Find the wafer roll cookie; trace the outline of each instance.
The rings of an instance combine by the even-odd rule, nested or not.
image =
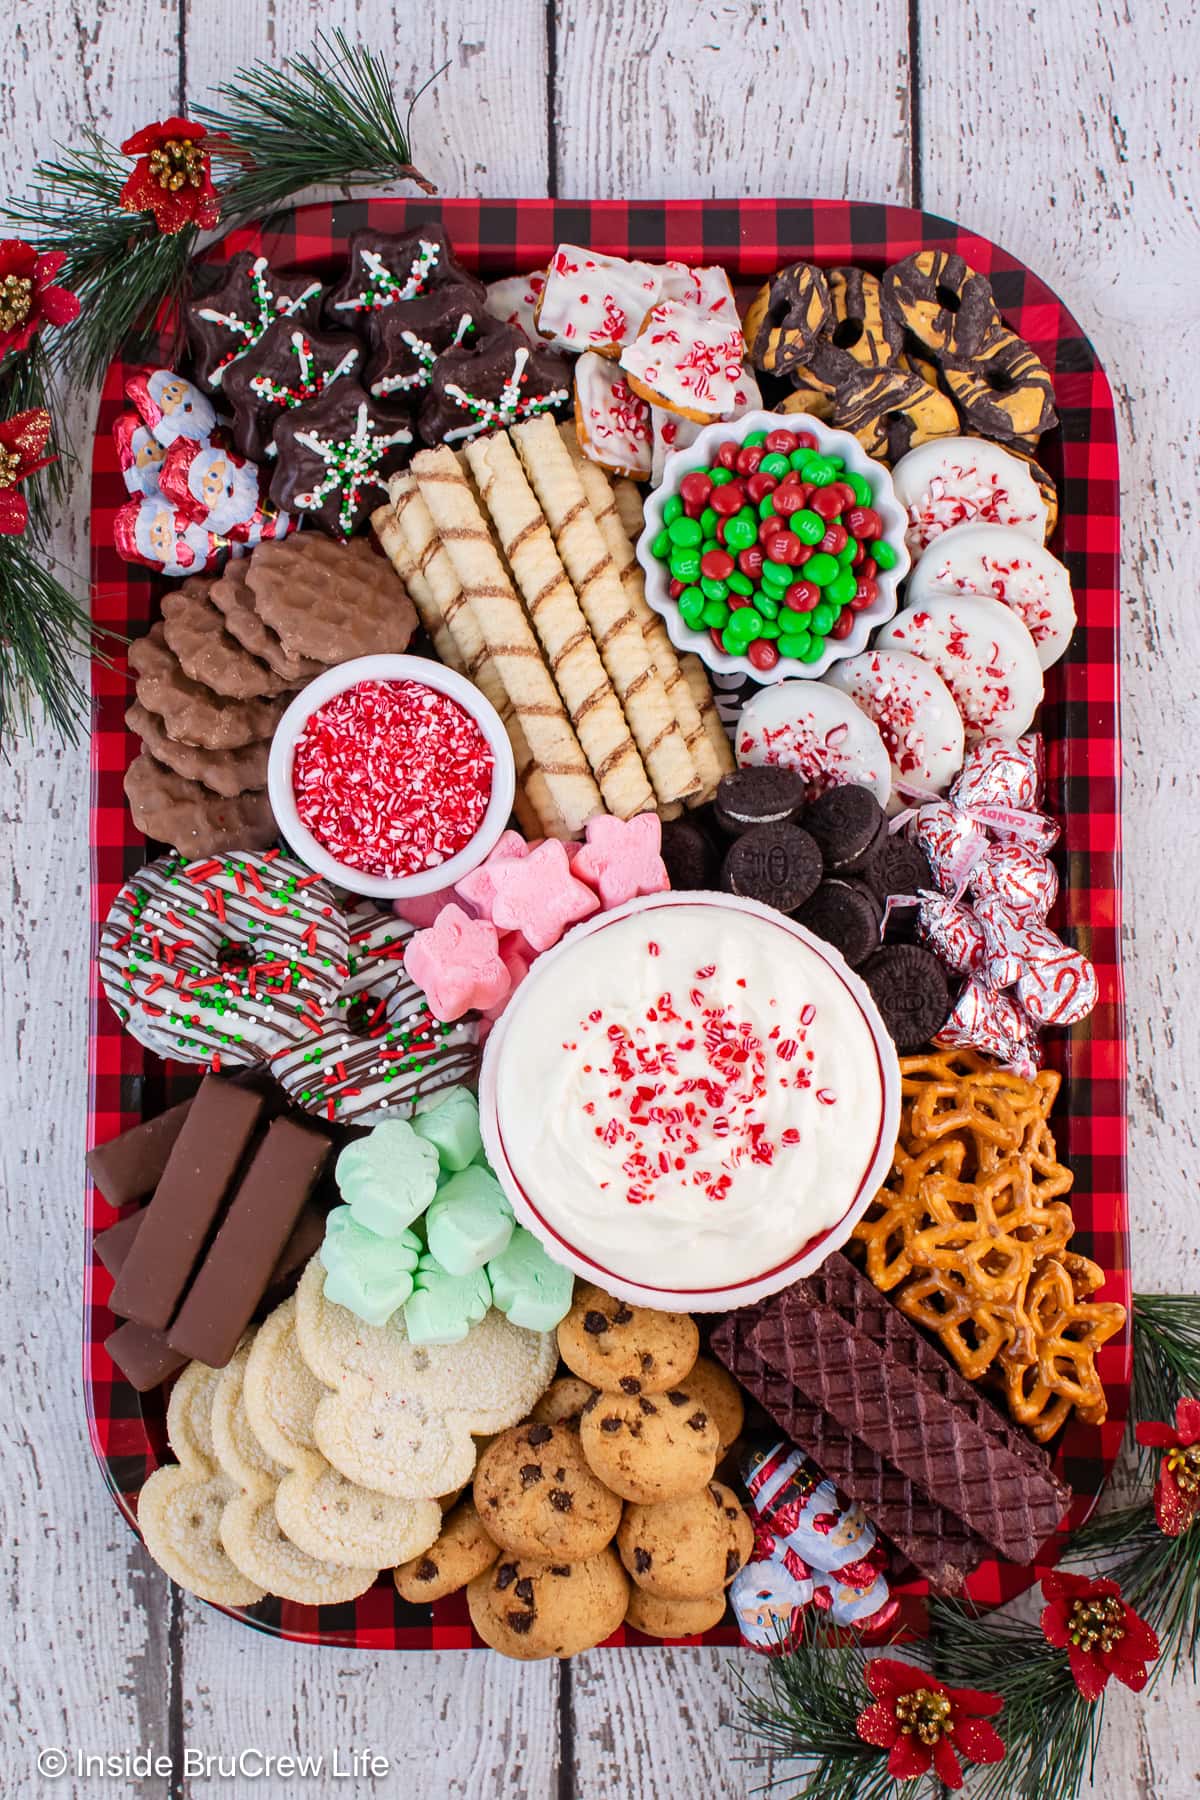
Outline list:
[[[564,824],[570,832],[581,831],[587,819],[603,811],[603,801],[513,587],[454,453],[444,447],[419,452],[411,468],[499,675]]]
[[[688,803],[694,806],[713,797],[721,772],[691,691],[685,680],[664,622],[646,600],[644,575],[635,553],[634,545],[621,522],[611,481],[602,468],[586,457],[571,426],[563,426],[560,433],[576,467],[588,504],[609,552],[667,695],[702,784],[700,790]]]
[[[526,602],[528,613],[610,813],[625,819],[655,806],[655,796],[570,582],[555,549],[551,533],[511,443],[503,433],[480,438],[468,446],[466,454],[482,498],[499,535],[501,547]]]
[[[403,471],[388,481],[394,516],[408,549],[417,578],[442,617],[463,672],[474,682],[500,716],[513,750],[517,781],[514,810],[526,836],[566,834],[543,775],[534,766],[532,752],[463,593],[449,557],[440,542],[432,518],[410,473]]]
[[[660,802],[683,799],[698,791],[700,780],[615,568],[589,509],[573,462],[552,419],[544,416],[513,428],[511,434],[553,533],[559,554],[576,588],[581,607],[591,629]]]
[[[699,657],[692,653],[685,653],[680,659],[681,669],[698,707],[708,738],[716,756],[721,775],[732,772],[736,766],[732,745],[721,720],[706,671]]]
[[[418,569],[407,544],[391,503],[385,503],[371,515],[371,526],[390,562],[404,582],[417,610],[422,625],[432,642],[439,659],[443,664],[459,673],[465,672],[465,665],[452,635],[424,577]]]
[[[620,477],[613,481],[613,492],[618,516],[625,532],[632,542],[636,542],[644,528],[644,503],[638,485],[629,477]]]

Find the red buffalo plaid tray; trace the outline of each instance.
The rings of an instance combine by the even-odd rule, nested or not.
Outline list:
[[[1060,422],[1038,454],[1058,483],[1062,507],[1053,549],[1071,571],[1080,622],[1069,652],[1048,674],[1040,724],[1046,741],[1047,807],[1064,825],[1058,857],[1064,887],[1052,923],[1095,961],[1100,1003],[1085,1023],[1047,1038],[1048,1054],[1065,1076],[1054,1125],[1063,1158],[1075,1172],[1076,1244],[1107,1271],[1102,1297],[1130,1305],[1125,1167],[1125,1046],[1120,944],[1118,557],[1118,465],[1111,391],[1091,346],[1071,314],[1043,282],[999,247],[936,216],[897,207],[829,201],[585,202],[420,200],[315,205],[282,215],[269,227],[239,230],[207,253],[218,266],[242,248],[263,249],[275,267],[331,272],[351,232],[366,225],[397,232],[440,217],[463,262],[490,278],[543,266],[560,240],[583,243],[613,254],[725,264],[736,284],[757,284],[786,262],[857,263],[874,270],[924,247],[952,250],[989,275],[1006,321],[1033,345],[1053,376]],[[115,1500],[132,1524],[141,1483],[167,1455],[161,1395],[139,1396],[117,1372],[102,1346],[116,1323],[107,1306],[112,1281],[93,1252],[93,1236],[117,1217],[89,1182],[86,1197],[84,1379],[91,1443]],[[401,1602],[387,1576],[355,1603],[309,1609],[273,1599],[235,1614],[248,1624],[296,1640],[377,1649],[439,1649],[477,1645],[462,1594],[424,1609]],[[121,781],[140,744],[123,723],[132,688],[123,656],[110,666],[94,662],[91,819],[93,944],[119,885],[154,852],[131,826]],[[121,560],[113,547],[113,516],[127,496],[113,451],[111,428],[132,368],[163,361],[167,342],[151,340],[111,366],[103,390],[93,459],[92,562],[96,623],[132,637],[148,629],[164,583]],[[188,1092],[196,1077],[160,1062],[120,1028],[92,972],[89,1041],[90,1143],[104,1141]],[[1069,1424],[1057,1449],[1057,1466],[1076,1494],[1072,1525],[1086,1518],[1116,1457],[1128,1411],[1132,1351],[1127,1329],[1099,1352],[1110,1415],[1103,1427]],[[1036,1572],[993,1561],[976,1572],[968,1591],[981,1605],[997,1604],[1030,1586]],[[924,1588],[917,1582],[901,1591],[905,1624],[921,1629]],[[706,1635],[708,1644],[739,1641],[728,1622]],[[627,1628],[609,1640],[614,1646],[648,1641]]]

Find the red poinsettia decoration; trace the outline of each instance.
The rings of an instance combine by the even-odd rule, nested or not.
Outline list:
[[[26,349],[43,323],[58,326],[68,323],[78,316],[80,303],[74,294],[53,282],[67,259],[64,252],[39,253],[35,247],[21,240],[0,240],[0,361],[9,353]]]
[[[1153,1629],[1124,1602],[1117,1584],[1109,1578],[1092,1578],[1056,1571],[1043,1579],[1042,1592],[1047,1603],[1040,1618],[1043,1632],[1051,1646],[1068,1651],[1071,1671],[1081,1695],[1093,1702],[1100,1698],[1111,1675],[1135,1692],[1140,1692],[1149,1680],[1147,1665],[1159,1656],[1159,1642]]]
[[[959,1790],[964,1785],[960,1757],[978,1764],[999,1763],[1005,1754],[1003,1741],[988,1720],[1001,1713],[1002,1697],[978,1690],[948,1687],[918,1667],[902,1661],[881,1658],[868,1661],[864,1677],[876,1702],[859,1715],[855,1727],[863,1741],[889,1751],[888,1772],[900,1781],[926,1774],[932,1769],[948,1789]]]
[[[1137,1441],[1144,1446],[1166,1449],[1155,1488],[1156,1517],[1161,1530],[1168,1537],[1179,1537],[1190,1527],[1200,1512],[1200,1400],[1185,1397],[1177,1405],[1174,1426],[1157,1421],[1139,1424],[1136,1429]]]
[[[33,409],[17,415],[0,424],[0,534],[18,535],[24,531],[28,520],[28,506],[24,496],[17,491],[18,484],[55,459],[44,454],[51,430],[50,414],[44,409]]]
[[[204,127],[176,116],[144,128],[122,143],[122,153],[139,158],[120,193],[122,207],[129,212],[152,211],[160,232],[173,235],[189,225],[211,230],[219,219],[219,202],[212,182],[210,150],[203,148],[207,133]]]

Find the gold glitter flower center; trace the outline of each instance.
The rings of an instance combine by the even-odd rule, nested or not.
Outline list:
[[[7,490],[15,487],[19,478],[20,460],[19,454],[0,445],[0,490]]]
[[[0,330],[11,331],[23,325],[28,319],[33,303],[33,283],[31,279],[10,273],[0,279]]]
[[[1068,1616],[1068,1629],[1071,1643],[1086,1653],[1098,1650],[1108,1654],[1125,1635],[1124,1612],[1122,1604],[1116,1596],[1106,1596],[1099,1598],[1075,1601]]]
[[[204,154],[194,140],[171,138],[149,153],[149,166],[152,177],[166,191],[175,192],[186,186],[198,188],[202,185]]]
[[[920,1688],[897,1698],[896,1715],[901,1733],[905,1736],[915,1736],[924,1745],[932,1747],[953,1730],[952,1706],[948,1697],[926,1688]]]
[[[1176,1446],[1169,1451],[1166,1461],[1178,1488],[1188,1496],[1200,1494],[1200,1442],[1187,1447]]]

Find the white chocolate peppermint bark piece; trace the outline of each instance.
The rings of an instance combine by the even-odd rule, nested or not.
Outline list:
[[[968,744],[988,735],[1014,740],[1029,728],[1043,693],[1043,676],[1031,635],[1016,613],[992,599],[933,596],[919,605],[906,608],[880,630],[875,640],[875,648],[907,651],[930,663],[945,681],[962,717]]]
[[[675,451],[686,449],[695,441],[703,427],[700,423],[653,405],[650,409],[650,419],[653,449],[651,473],[651,482],[657,486],[662,480],[667,456]],[[742,378],[737,387],[735,405],[728,417],[733,420],[762,405],[761,395],[754,373],[744,366]]]
[[[614,358],[635,338],[661,293],[661,270],[641,262],[614,257],[569,244],[560,245],[552,258],[535,312],[536,331],[559,349],[581,353],[589,349]]]
[[[662,268],[662,300],[679,301],[696,309],[728,319],[736,319],[736,303],[727,272],[721,265],[692,267],[677,261],[668,261]]]
[[[1045,542],[1048,508],[1026,463],[995,444],[969,437],[936,438],[910,451],[897,462],[892,474],[893,486],[909,517],[905,540],[914,559],[938,536],[965,523],[988,523],[1013,527],[1040,545]]]
[[[830,787],[852,784],[870,787],[881,805],[886,806],[891,793],[891,768],[888,753],[876,723],[846,694],[817,680],[795,679],[762,688],[744,708],[736,726],[735,747],[739,766],[779,765],[797,770],[809,785],[810,800]]]
[[[1013,527],[991,524],[963,524],[939,535],[922,554],[908,582],[907,604],[913,606],[935,595],[971,595],[997,600],[1013,610],[1031,632],[1043,670],[1051,666],[1066,652],[1077,621],[1069,574],[1065,566],[1044,547]]]
[[[904,651],[874,649],[835,663],[823,679],[850,697],[875,723],[892,762],[893,806],[897,809],[908,799],[944,792],[961,767],[964,751],[964,726],[951,692],[932,664]]]
[[[649,405],[631,390],[617,362],[588,351],[578,359],[575,370],[575,402],[576,434],[584,454],[609,472],[641,480],[650,476],[652,464],[652,439]]]
[[[486,289],[485,308],[489,314],[505,323],[518,326],[532,341],[536,341],[538,335],[535,320],[536,308],[545,286],[547,271],[539,268],[526,275],[503,278],[488,284]]]
[[[737,403],[737,393],[744,380],[743,362],[744,344],[736,316],[729,320],[676,301],[664,301],[653,309],[641,334],[621,352],[621,362],[635,390],[653,404],[704,424],[731,414]]]

